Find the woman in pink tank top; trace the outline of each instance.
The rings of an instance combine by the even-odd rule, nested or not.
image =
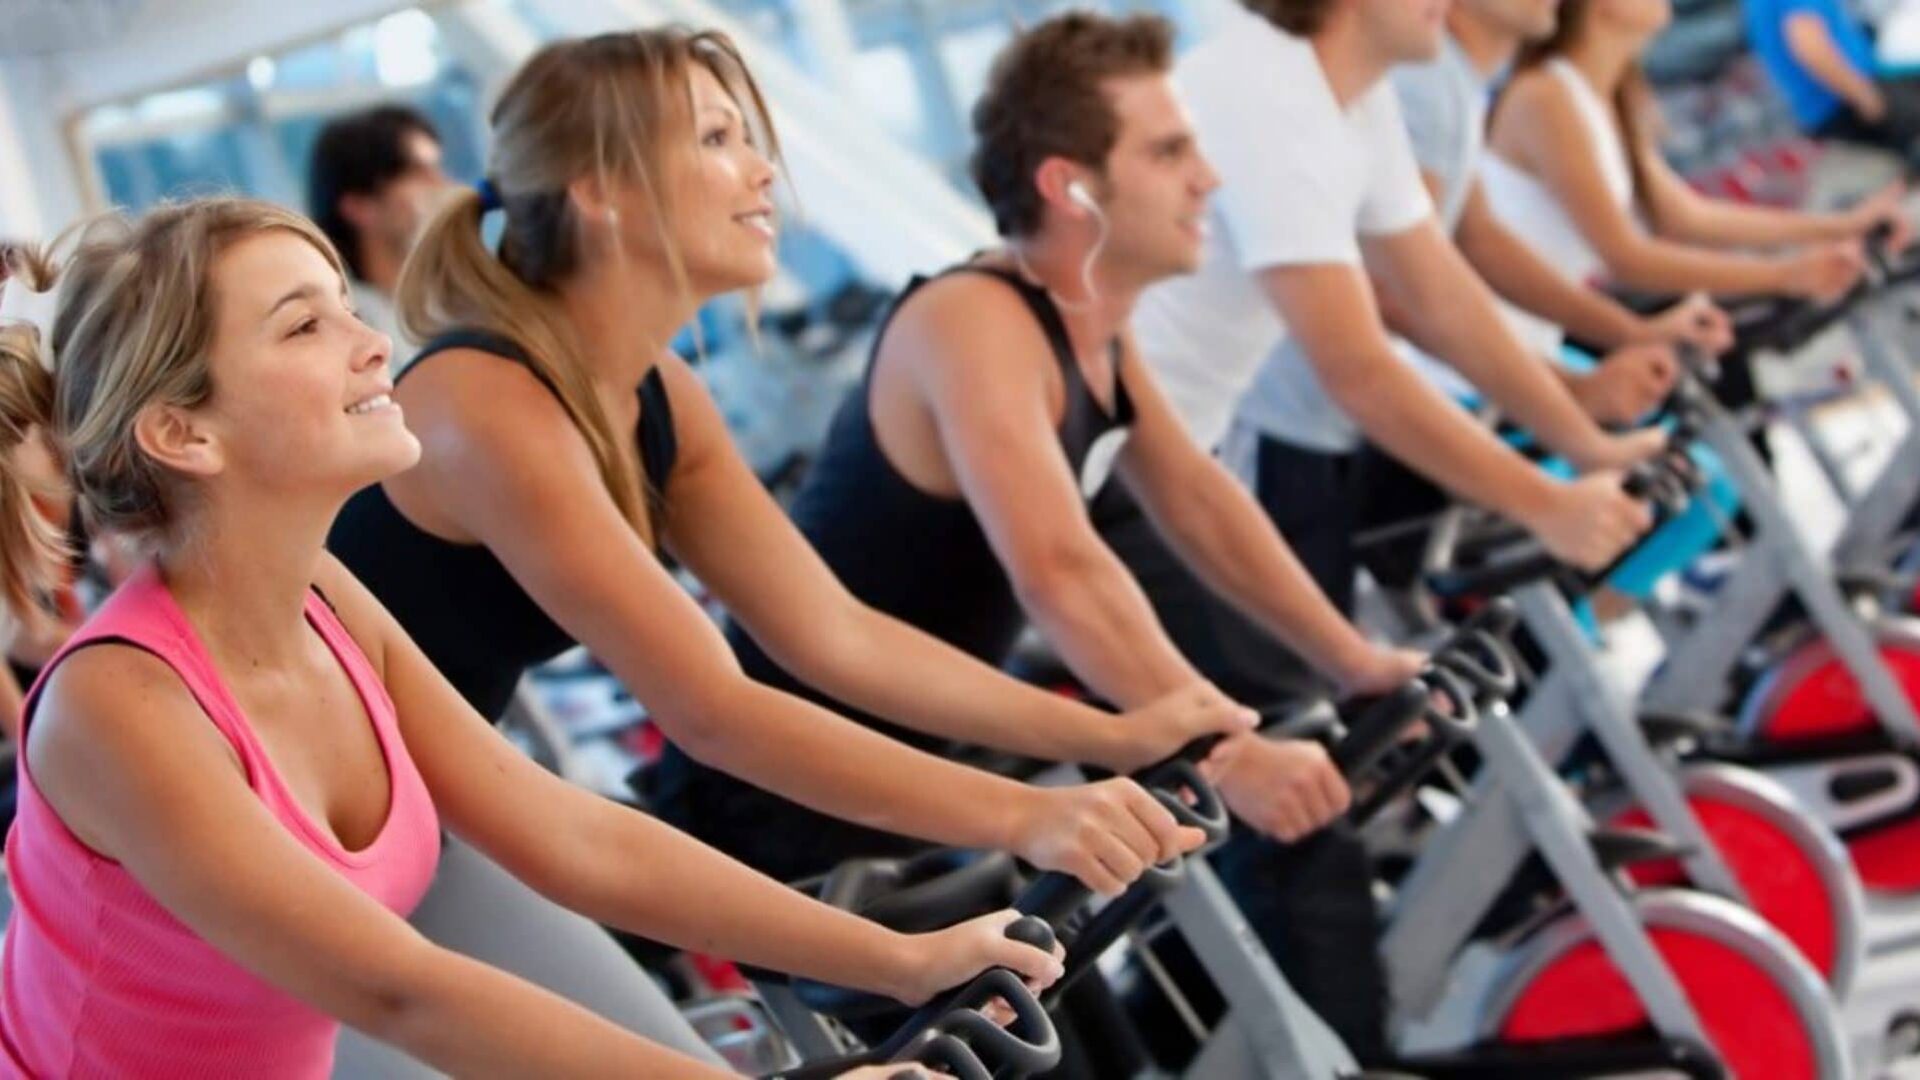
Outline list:
[[[0,963],[0,1076],[327,1077],[341,1020],[454,1075],[725,1076],[713,1067],[628,1033],[542,989],[429,943],[404,922],[432,879],[442,823],[553,900],[639,935],[914,1001],[998,964],[1045,983],[1059,974],[1057,959],[1004,938],[1005,912],[927,935],[901,935],[813,902],[646,817],[567,784],[531,763],[465,704],[371,596],[321,549],[331,520],[350,493],[411,466],[420,449],[389,397],[388,341],[352,316],[337,255],[308,221],[270,204],[228,198],[187,203],[89,226],[63,268],[32,252],[20,269],[34,290],[62,289],[50,326],[0,326],[0,589],[9,610],[29,615],[57,560],[13,461],[30,433],[51,429],[93,527],[145,540],[152,558],[50,662],[24,708],[18,816],[5,853],[16,905]]]

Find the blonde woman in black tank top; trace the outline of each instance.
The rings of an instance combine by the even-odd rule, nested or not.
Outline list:
[[[702,383],[666,345],[708,297],[763,284],[775,270],[770,134],[749,76],[723,37],[662,30],[561,43],[537,55],[511,82],[494,114],[490,190],[458,196],[427,229],[403,273],[398,300],[409,331],[424,340],[458,329],[484,330],[517,346],[525,361],[471,344],[442,350],[411,369],[393,393],[425,447],[421,464],[378,492],[395,510],[374,535],[347,535],[379,517],[347,513],[332,542],[410,628],[446,621],[427,605],[470,603],[467,586],[485,571],[502,587],[496,611],[466,610],[481,629],[521,635],[536,616],[593,650],[647,707],[655,724],[711,765],[768,786],[823,814],[945,845],[1002,849],[1113,894],[1155,860],[1199,842],[1130,780],[1042,790],[924,754],[744,676],[721,635],[670,575],[657,552],[668,551],[768,642],[840,695],[922,730],[1026,753],[1128,766],[1166,755],[1197,734],[1242,726],[1248,718],[1215,695],[1173,694],[1124,721],[1024,686],[858,603],[827,573],[743,463]],[[425,592],[395,586],[408,574],[431,580],[450,569],[431,558],[400,567],[367,554],[413,531],[469,550],[471,564]],[[670,423],[675,450],[671,471],[650,479],[635,429]],[[430,656],[450,671],[474,666],[451,636]],[[494,212],[504,220],[498,254],[481,245],[481,217]],[[655,379],[672,416],[649,415],[640,390]],[[631,148],[632,158],[599,161],[598,147]]]

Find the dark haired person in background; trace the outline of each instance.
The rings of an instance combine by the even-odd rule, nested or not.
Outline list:
[[[310,215],[339,251],[347,267],[356,315],[393,339],[397,367],[412,358],[412,344],[400,329],[392,300],[401,269],[419,231],[451,183],[442,167],[442,148],[438,131],[427,117],[409,106],[383,105],[336,117],[318,135],[309,163],[308,197]]]

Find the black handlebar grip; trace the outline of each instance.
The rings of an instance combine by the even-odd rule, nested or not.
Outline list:
[[[1889,221],[1883,220],[1874,224],[1863,237],[1863,249],[1869,261],[1876,271],[1883,276],[1889,273],[1893,254],[1888,249],[1894,233],[1894,225]]]
[[[1150,769],[1140,782],[1166,806],[1179,824],[1199,829],[1206,835],[1209,845],[1225,839],[1230,829],[1230,814],[1219,792],[1200,774],[1197,764],[1184,758],[1175,758]],[[1190,803],[1180,796],[1182,792],[1190,792],[1194,800]]]
[[[1194,739],[1173,756],[1134,775],[1134,779],[1168,809],[1178,823],[1200,829],[1206,836],[1205,847],[1222,842],[1231,829],[1231,814],[1217,790],[1198,771],[1197,764],[1224,737],[1216,734]],[[1055,925],[1060,925],[1090,899],[1092,892],[1076,879],[1064,873],[1052,872],[1038,876],[1015,900],[1015,909]],[[1141,882],[1156,892],[1169,891],[1184,878],[1184,856],[1150,867]],[[1190,805],[1181,795],[1189,791],[1195,799]]]
[[[1468,568],[1458,568],[1429,572],[1424,579],[1427,587],[1437,595],[1446,598],[1505,594],[1530,583],[1550,577],[1564,568],[1561,561],[1538,547],[1531,547],[1525,554]]]
[[[1048,872],[1037,876],[1015,901],[1014,908],[1023,914],[1035,916],[1054,926],[1065,922],[1092,897],[1092,892],[1076,878],[1063,872]]]
[[[1480,703],[1507,698],[1517,691],[1519,684],[1518,666],[1506,643],[1486,630],[1476,630],[1456,640],[1432,655],[1433,668],[1459,676],[1471,684]]]
[[[992,1073],[970,1047],[954,1035],[938,1030],[929,1030],[890,1062],[898,1064],[914,1063],[940,1068],[958,1080],[992,1080]],[[889,1080],[926,1075],[915,1070],[902,1069],[890,1076]]]
[[[1398,742],[1406,731],[1421,718],[1426,708],[1429,689],[1422,681],[1416,679],[1369,703],[1353,717],[1345,721],[1346,734],[1331,747],[1330,756],[1336,767],[1349,782],[1356,780]]]
[[[1008,925],[1004,935],[1010,939],[1050,953],[1057,942],[1051,926],[1043,920],[1030,915],[1025,915]]]
[[[1165,764],[1180,761],[1195,763],[1203,761],[1226,736],[1220,733],[1212,733],[1194,738],[1184,745],[1169,758],[1136,774],[1136,780],[1149,775]]]
[[[898,1032],[881,1045],[880,1059],[893,1061],[930,1031],[938,1031],[958,1037],[981,1056],[992,1059],[999,1067],[1026,1073],[1043,1072],[1058,1066],[1061,1050],[1058,1034],[1044,1008],[1018,976],[1006,968],[995,968],[981,974],[962,988],[944,993],[915,1013]],[[1014,1022],[1003,1028],[976,1011],[997,998],[1007,1003],[1015,1012]]]

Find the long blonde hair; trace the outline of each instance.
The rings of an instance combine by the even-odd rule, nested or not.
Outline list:
[[[60,536],[34,506],[35,489],[17,464],[23,443],[38,432],[48,436],[89,529],[147,541],[162,540],[177,523],[170,475],[138,447],[134,423],[154,403],[194,409],[214,392],[208,357],[216,323],[208,274],[219,253],[240,237],[282,229],[310,242],[345,279],[342,264],[326,238],[304,217],[272,204],[251,199],[215,198],[161,205],[136,218],[114,213],[83,223],[46,248],[20,247],[7,253],[10,284],[44,292],[58,285],[57,305],[49,327],[20,323],[0,327],[0,597],[17,617],[33,619],[66,554]]]
[[[404,267],[396,294],[402,327],[417,341],[458,328],[479,328],[513,341],[527,352],[532,370],[552,389],[589,446],[605,488],[636,531],[651,544],[659,494],[645,485],[639,447],[616,431],[590,380],[582,342],[557,303],[557,286],[579,267],[580,226],[567,185],[585,175],[637,184],[646,195],[674,281],[690,292],[683,264],[665,226],[672,209],[662,180],[667,139],[692,130],[691,76],[696,64],[712,72],[740,105],[754,134],[776,159],[778,152],[764,100],[733,43],[722,33],[669,27],[556,42],[540,50],[513,76],[491,114],[492,147],[487,179],[498,193],[505,220],[498,256],[487,250],[480,232],[486,205],[476,189],[459,193],[431,221]]]

